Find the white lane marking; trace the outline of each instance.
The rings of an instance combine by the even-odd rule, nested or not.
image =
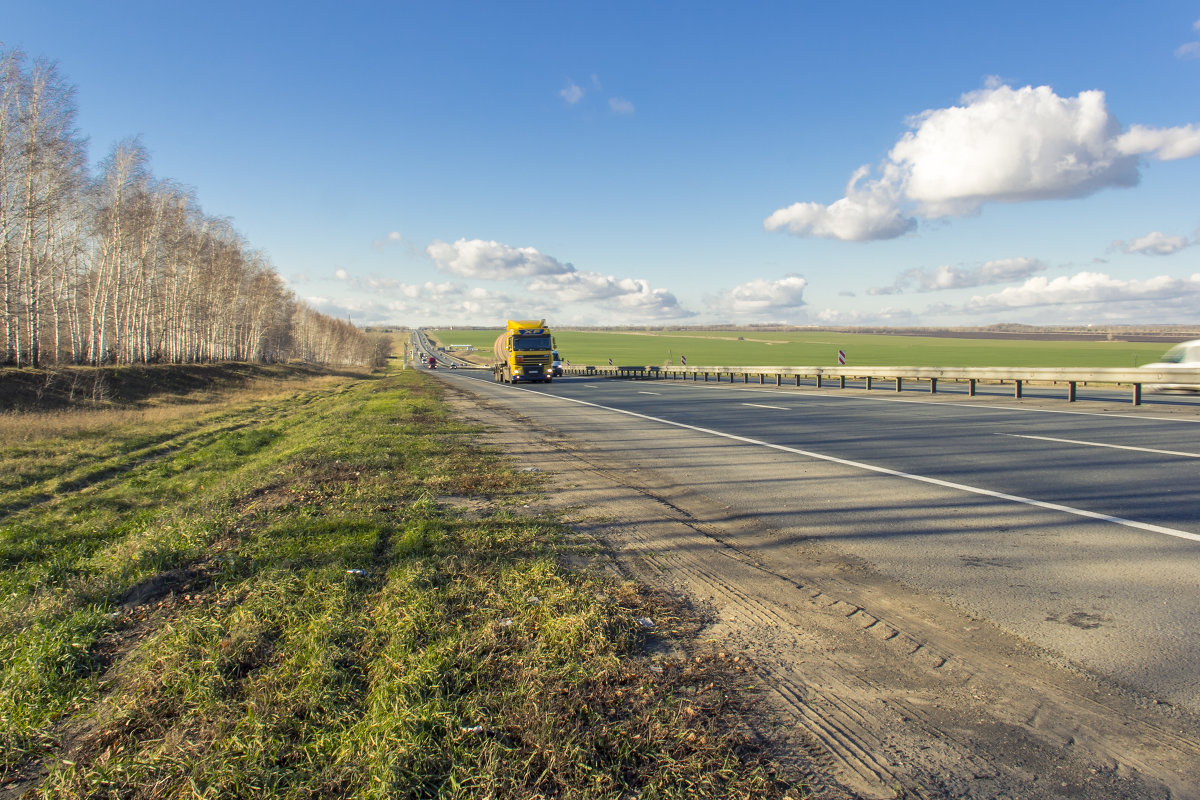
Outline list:
[[[1137,521],[1077,508],[915,474],[772,443],[612,407],[568,397],[544,394],[515,386],[511,388],[551,399],[565,401],[710,435],[873,472],[1008,501],[1160,534],[1200,542],[1200,534]]]
[[[1195,453],[1109,444],[1077,440],[1029,435],[1024,435],[1004,433],[997,433],[997,435],[1062,443],[1127,450],[1150,453],[1185,457],[1200,458],[1200,454]]]
[[[742,405],[759,408],[779,410],[790,410],[789,408],[785,407],[776,406],[751,403],[742,403]]]
[[[663,393],[655,392],[643,391],[639,391],[638,394],[651,395],[659,396]]]
[[[595,389],[596,388],[600,388],[596,385],[592,384],[583,384],[584,388],[591,388]]]

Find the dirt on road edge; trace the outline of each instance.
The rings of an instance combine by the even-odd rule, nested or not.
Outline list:
[[[713,622],[700,636],[754,661],[766,684],[764,713],[746,723],[778,752],[781,769],[806,780],[820,797],[1023,798],[1138,798],[1200,798],[1200,723],[1187,712],[1150,701],[1085,674],[1054,664],[1037,648],[941,602],[918,594],[827,548],[815,547],[803,581],[780,575],[756,557],[754,542],[778,533],[754,520],[729,521],[722,505],[653,471],[634,469],[591,447],[457,386],[446,385],[448,399],[463,418],[487,428],[485,440],[527,467],[546,472],[551,485],[542,499],[579,532],[594,538],[626,574],[704,609]]]

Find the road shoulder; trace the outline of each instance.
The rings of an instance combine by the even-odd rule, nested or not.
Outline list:
[[[554,476],[545,500],[577,530],[600,541],[626,573],[705,609],[713,622],[703,636],[754,661],[765,678],[770,712],[754,722],[758,734],[796,755],[794,767],[803,770],[813,757],[849,791],[865,797],[1069,797],[1100,798],[1199,797],[1191,778],[1200,762],[1200,738],[1194,717],[1176,709],[1152,704],[1089,676],[1051,663],[1038,649],[934,599],[917,595],[827,547],[813,545],[798,581],[759,558],[752,542],[770,532],[760,520],[729,521],[719,504],[650,470],[632,468],[609,453],[513,414],[512,410],[455,384],[447,393],[459,414],[488,428],[488,440],[522,464]],[[808,779],[832,798],[837,787],[811,774]]]

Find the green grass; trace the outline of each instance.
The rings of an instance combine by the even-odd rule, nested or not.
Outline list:
[[[86,426],[40,441],[0,436],[7,473],[0,491],[0,790],[39,797],[524,798],[799,797],[804,790],[778,783],[753,749],[730,731],[739,672],[727,662],[699,651],[653,664],[643,655],[640,617],[654,617],[658,634],[687,650],[700,623],[675,604],[598,570],[568,570],[561,555],[587,548],[554,520],[518,514],[536,478],[475,447],[478,432],[453,421],[428,377],[413,371],[321,381],[181,415]]]
[[[562,356],[576,365],[606,365],[611,357],[614,365],[663,365],[669,360],[676,366],[685,355],[689,366],[836,366],[839,349],[847,353],[847,364],[860,366],[1085,367],[1131,367],[1157,360],[1168,347],[1162,344],[1107,341],[1056,341],[944,338],[937,337],[842,333],[826,331],[688,331],[604,332],[563,330],[554,334]],[[438,344],[472,344],[489,355],[498,331],[462,330],[429,331]]]

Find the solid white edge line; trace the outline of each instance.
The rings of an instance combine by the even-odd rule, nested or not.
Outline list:
[[[697,432],[859,469],[1022,504],[1169,536],[1200,542],[1200,534],[1179,530],[1058,504],[981,488],[930,477],[913,474],[878,466],[762,441],[701,427],[558,395],[548,395],[517,386],[511,388],[551,399],[574,403]]]
[[[1200,458],[1200,454],[1177,451],[1161,450],[1157,449],[1101,443],[1050,437],[1004,433],[997,433],[996,435],[1061,443],[1126,450],[1183,457]]]
[[[750,403],[741,403],[743,405],[751,407],[768,409],[781,410],[791,410],[786,407],[775,406],[769,405]]]

